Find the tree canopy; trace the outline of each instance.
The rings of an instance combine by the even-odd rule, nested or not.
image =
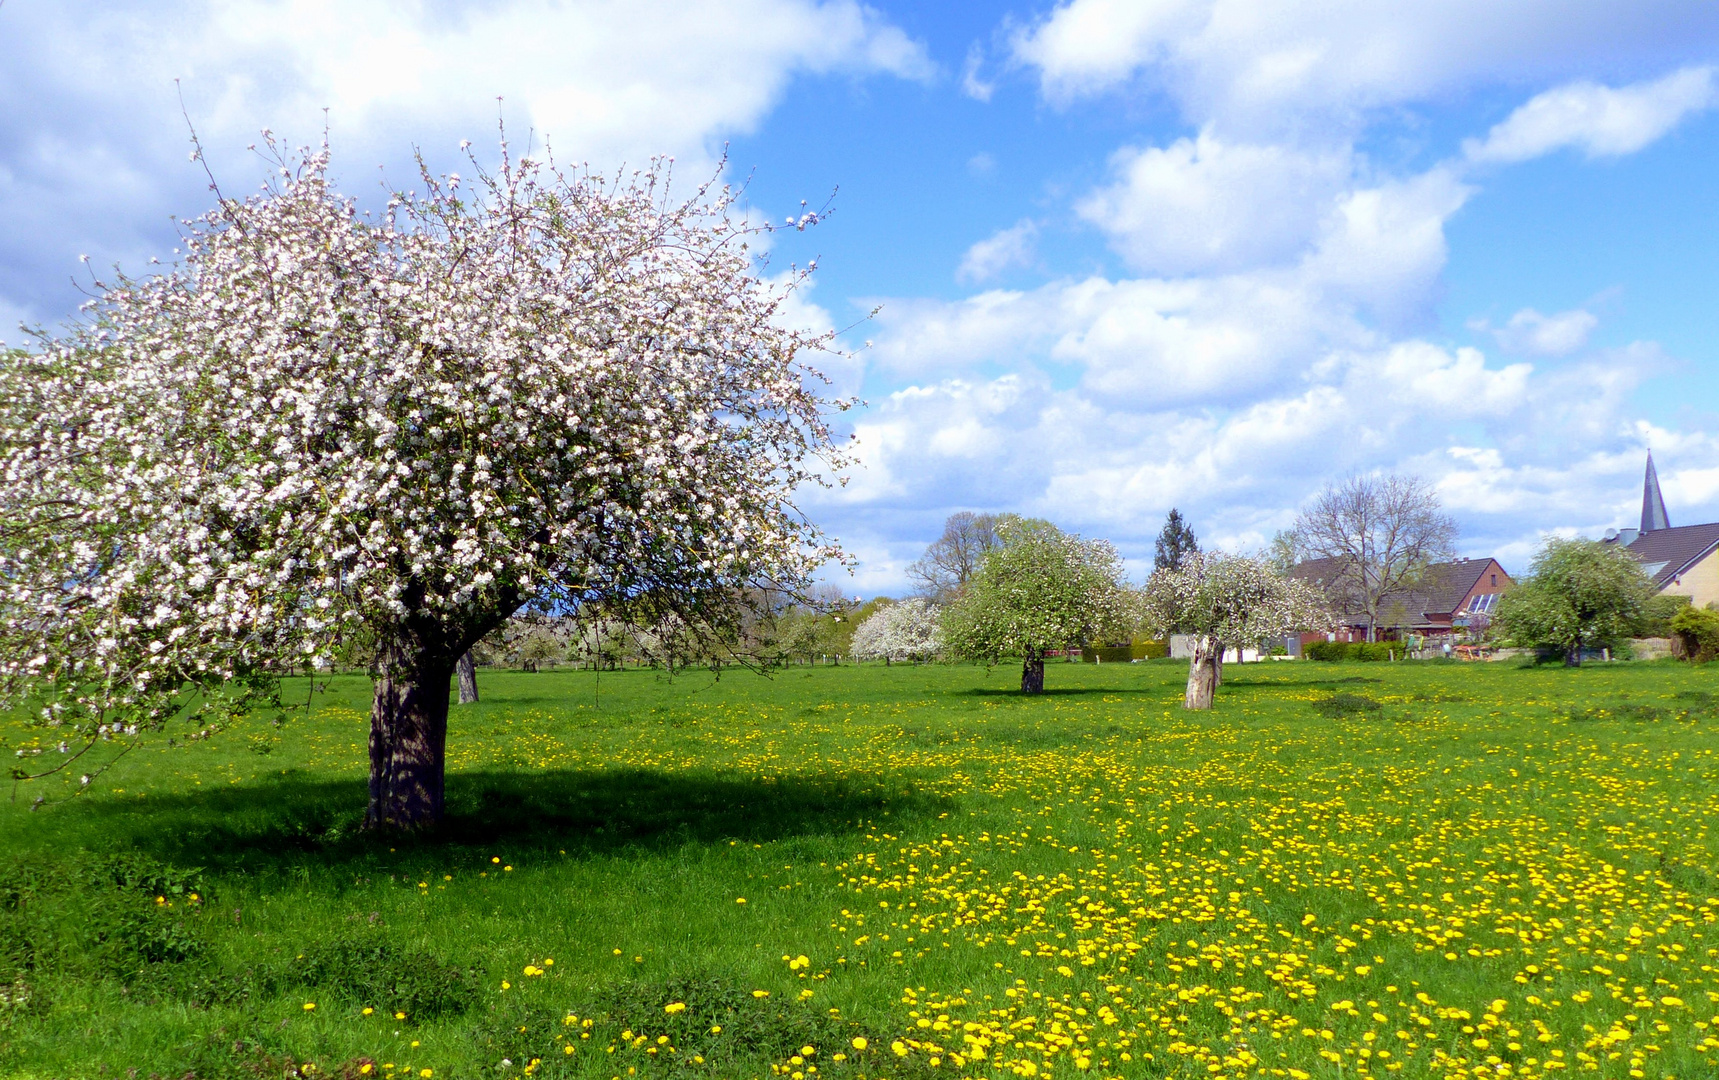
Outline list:
[[[783,328],[782,305],[803,271],[774,286],[759,278],[731,192],[708,187],[674,200],[661,167],[613,179],[510,156],[504,143],[499,172],[423,177],[419,194],[395,194],[374,218],[330,188],[327,150],[275,155],[279,176],[260,193],[185,223],[180,265],[156,276],[101,283],[84,319],[61,336],[4,356],[0,400],[0,698],[36,702],[65,738],[133,731],[267,690],[287,662],[324,662],[344,641],[363,636],[374,650],[370,823],[416,826],[440,816],[448,682],[458,657],[522,606],[563,612],[593,605],[710,627],[734,622],[752,583],[792,589],[838,549],[790,504],[794,489],[842,466],[817,374],[804,361],[830,339]]]
[[[851,648],[855,660],[880,658],[895,661],[921,660],[933,658],[942,649],[941,612],[938,606],[923,598],[915,597],[877,609],[859,624],[853,635]]]
[[[1633,554],[1621,545],[1586,540],[1549,538],[1536,555],[1528,576],[1498,600],[1493,624],[1508,637],[1523,645],[1559,648],[1569,666],[1580,665],[1582,648],[1594,648],[1631,632],[1641,618],[1647,600],[1652,594],[1652,582]]]
[[[1169,512],[1164,525],[1155,543],[1154,571],[1179,569],[1185,557],[1199,550],[1195,535],[1178,509],[1172,508]]]
[[[1067,534],[1045,522],[1015,519],[998,526],[1003,545],[986,552],[969,584],[946,611],[943,623],[944,645],[958,657],[994,661],[1008,655],[1023,657],[1023,692],[1035,693],[1043,690],[1043,651],[1098,640],[1127,639],[1136,620],[1132,593],[1125,581],[1120,557],[1111,543]]]
[[[1144,610],[1147,623],[1156,634],[1188,634],[1195,640],[1184,706],[1190,709],[1211,708],[1224,649],[1283,637],[1294,632],[1323,628],[1329,621],[1323,598],[1304,582],[1281,576],[1260,560],[1210,551],[1186,556],[1179,569],[1156,571],[1147,583]]]
[[[1373,640],[1390,602],[1415,587],[1433,564],[1451,557],[1457,532],[1455,522],[1442,511],[1436,493],[1416,476],[1355,476],[1326,487],[1300,514],[1292,531],[1273,538],[1274,559],[1282,560],[1284,549],[1291,548],[1303,559],[1332,559],[1335,571],[1325,585],[1331,603],[1343,609],[1341,614],[1365,616],[1369,641]]]
[[[1013,515],[997,515],[961,511],[948,516],[942,534],[928,546],[923,556],[908,568],[908,575],[929,599],[941,604],[950,601],[974,576],[985,553],[1001,545],[998,523],[1013,520]]]

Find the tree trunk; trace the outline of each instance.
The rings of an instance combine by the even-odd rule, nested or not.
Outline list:
[[[1214,644],[1212,660],[1212,685],[1214,690],[1222,685],[1223,679],[1224,657],[1226,646],[1224,642],[1219,641]],[[1239,645],[1238,647],[1238,661],[1239,659]]]
[[[458,678],[459,704],[474,704],[479,702],[479,694],[476,677],[475,662],[469,649],[460,658],[456,666]]]
[[[451,665],[428,649],[393,644],[379,650],[369,743],[370,765],[369,803],[366,818],[366,828],[418,829],[440,822],[444,805],[445,748],[449,702],[448,687]]]
[[[1564,666],[1569,667],[1579,667],[1581,663],[1581,647],[1580,642],[1567,646],[1565,653]]]
[[[1024,657],[1021,682],[1022,694],[1041,694],[1044,690],[1044,663],[1042,651],[1037,649],[1029,649]]]
[[[1194,651],[1191,659],[1184,704],[1187,710],[1208,710],[1212,708],[1214,694],[1217,684],[1219,666],[1221,662],[1221,644],[1207,637],[1199,636],[1194,639]]]

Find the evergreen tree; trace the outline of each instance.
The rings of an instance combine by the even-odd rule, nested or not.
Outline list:
[[[1177,508],[1172,508],[1156,542],[1154,571],[1179,570],[1185,556],[1199,552],[1196,537]]]

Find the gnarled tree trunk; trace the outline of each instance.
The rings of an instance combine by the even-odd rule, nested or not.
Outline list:
[[[469,649],[460,658],[456,666],[458,681],[459,704],[474,704],[479,702],[479,694],[476,677],[475,661]]]
[[[1192,710],[1208,710],[1212,708],[1214,694],[1217,684],[1222,645],[1209,637],[1203,635],[1194,637],[1194,652],[1191,658],[1184,703],[1185,708]]]
[[[1027,650],[1023,662],[1021,689],[1024,694],[1038,694],[1044,692],[1044,663],[1042,650],[1034,648]]]
[[[366,828],[416,829],[435,824],[441,819],[444,805],[445,748],[449,702],[448,683],[454,664],[437,649],[417,643],[392,642],[383,645],[378,652],[369,744],[370,778]]]

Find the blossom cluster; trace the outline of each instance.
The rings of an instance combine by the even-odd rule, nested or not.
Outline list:
[[[1003,545],[986,553],[977,574],[945,613],[943,628],[946,643],[960,656],[989,659],[1005,655],[1033,655],[1045,649],[1128,636],[1136,619],[1136,593],[1126,584],[1121,558],[1111,543],[1064,533],[1045,523],[1023,522],[1002,526]]]
[[[1216,552],[1195,552],[1185,556],[1179,568],[1159,570],[1150,577],[1145,593],[1146,618],[1157,634],[1186,633],[1213,643],[1234,644],[1265,641],[1298,631],[1322,629],[1331,622],[1322,597],[1304,582],[1279,575],[1259,560]]]
[[[929,600],[915,597],[883,608],[875,612],[856,628],[851,644],[852,655],[858,660],[882,658],[897,661],[928,659],[938,654],[942,647],[939,606]]]
[[[782,307],[805,270],[773,286],[761,278],[731,191],[707,185],[682,202],[670,198],[666,164],[614,178],[502,153],[500,171],[431,176],[372,216],[330,188],[328,148],[288,156],[269,143],[279,175],[259,193],[184,223],[178,266],[160,275],[101,283],[77,326],[0,361],[0,505],[7,519],[0,558],[0,698],[43,702],[46,722],[88,732],[107,722],[159,724],[200,688],[199,709],[293,663],[324,664],[343,639],[439,639],[456,654],[524,604],[559,610],[650,596],[658,608],[720,618],[720,598],[757,581],[797,583],[838,550],[791,505],[794,490],[846,464],[826,422],[832,407],[803,354],[829,348],[831,338],[786,328]]]

